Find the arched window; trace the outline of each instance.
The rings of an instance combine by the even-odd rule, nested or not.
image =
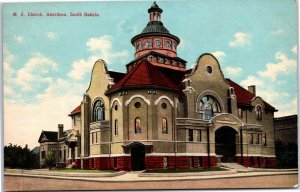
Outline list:
[[[151,42],[147,40],[145,44],[146,49],[147,48],[151,48],[152,47],[152,43]]]
[[[212,118],[215,114],[215,113],[219,113],[221,112],[221,108],[219,103],[216,98],[210,95],[206,95],[199,101],[198,105],[198,109],[200,114],[200,119],[207,119],[207,120]]]
[[[166,41],[166,47],[170,49],[171,49],[171,42],[170,41]]]
[[[104,104],[102,100],[99,100],[95,102],[93,109],[93,120],[94,122],[99,121],[105,120],[105,111]]]
[[[118,135],[118,121],[119,120],[115,119],[115,128],[114,126],[115,131],[114,129],[115,135]]]
[[[262,109],[260,105],[257,105],[256,108],[256,119],[258,120],[262,120]]]
[[[167,120],[168,119],[164,118],[162,120],[162,133],[164,134],[168,134],[168,127]]]
[[[135,118],[135,133],[137,134],[141,133],[141,121],[140,117],[136,117],[138,118]]]

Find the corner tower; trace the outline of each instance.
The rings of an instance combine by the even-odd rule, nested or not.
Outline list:
[[[180,43],[180,39],[176,36],[171,34],[168,29],[165,28],[161,20],[163,10],[158,6],[155,1],[148,10],[149,16],[149,21],[147,25],[140,34],[134,36],[131,40],[132,45],[135,47],[135,60],[139,60],[146,57],[150,63],[164,67],[181,70],[185,70],[186,61],[178,57],[177,56],[177,47]],[[126,65],[129,72],[135,65],[134,61]]]

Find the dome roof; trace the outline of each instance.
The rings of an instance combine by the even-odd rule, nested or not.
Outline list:
[[[168,33],[169,35],[169,30],[164,27],[162,22],[158,21],[150,21],[147,25],[142,32],[142,34],[145,33]]]

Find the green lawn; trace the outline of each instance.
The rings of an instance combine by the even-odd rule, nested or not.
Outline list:
[[[60,172],[75,173],[113,173],[117,171],[113,170],[89,170],[73,169],[53,169],[55,170],[50,170],[48,171],[55,172]]]
[[[199,168],[193,169],[167,169],[163,170],[165,169],[157,170],[147,170],[143,173],[182,173],[199,172],[216,171],[226,171],[226,169],[223,169],[219,167],[214,167],[216,168],[203,169]]]

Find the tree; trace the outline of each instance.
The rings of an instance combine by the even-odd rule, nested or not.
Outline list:
[[[5,167],[16,168],[36,168],[36,159],[38,158],[36,154],[33,154],[30,150],[26,144],[24,148],[21,148],[23,147],[16,145],[12,145],[11,142],[8,146],[4,146],[4,165]]]
[[[54,151],[49,151],[46,156],[44,161],[45,165],[47,165],[50,170],[55,164],[55,155]]]

